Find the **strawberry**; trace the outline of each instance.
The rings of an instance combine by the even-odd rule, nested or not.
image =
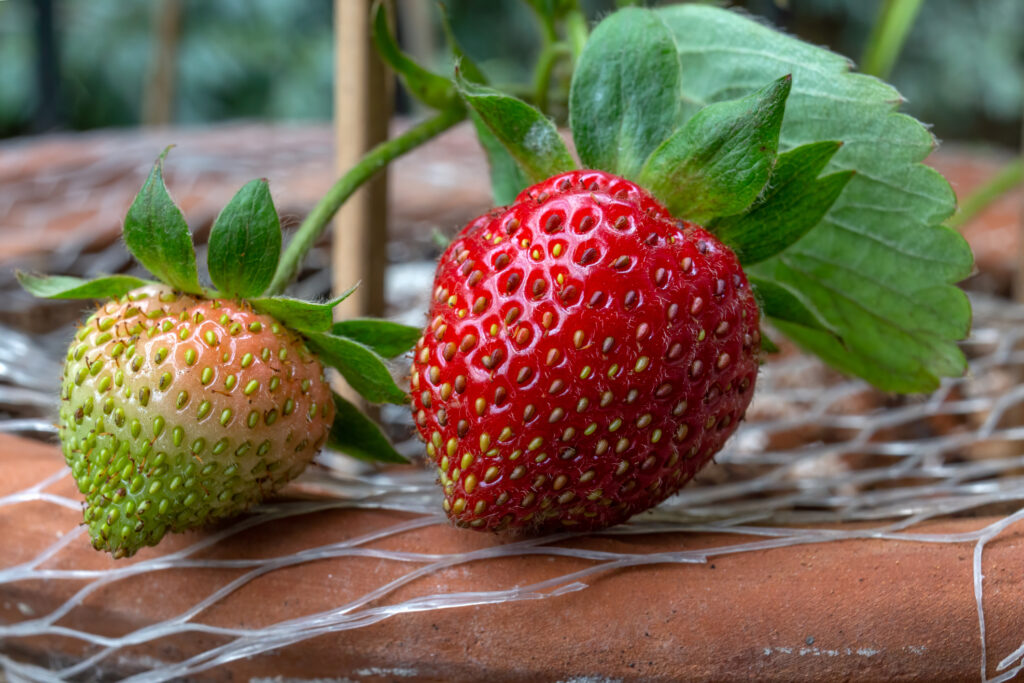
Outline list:
[[[738,426],[753,394],[760,344],[758,306],[734,254],[700,226],[675,220],[653,197],[632,182],[601,171],[574,171],[557,175],[520,193],[512,205],[486,214],[468,224],[440,258],[427,328],[416,347],[411,379],[413,416],[444,488],[444,507],[455,524],[480,529],[543,532],[561,528],[596,529],[623,521],[675,492],[709,461]]]
[[[375,425],[352,404],[329,390],[324,366],[334,367],[355,390],[370,401],[405,403],[407,396],[396,384],[384,360],[409,350],[419,332],[416,328],[370,319],[333,322],[332,308],[350,292],[328,303],[311,302],[277,295],[297,269],[308,240],[296,239],[295,248],[281,254],[281,226],[265,180],[248,182],[224,208],[211,229],[206,265],[216,290],[200,283],[190,231],[163,184],[163,153],[126,216],[123,240],[130,251],[162,284],[120,274],[87,279],[18,273],[19,282],[35,296],[64,299],[107,299],[78,329],[67,353],[60,396],[59,431],[65,457],[84,500],[84,517],[94,545],[118,558],[159,542],[166,532],[195,528],[238,513],[261,501],[302,472],[324,444],[366,461],[405,462]]]
[[[85,518],[95,547],[119,557],[133,555],[141,546],[155,544],[167,530],[180,531],[240,512],[299,474],[324,444],[335,412],[322,364],[311,354],[302,338],[269,316],[257,314],[249,305],[221,299],[210,300],[177,294],[166,287],[144,287],[101,306],[79,329],[68,351],[61,390],[60,432],[64,453],[86,502]]]

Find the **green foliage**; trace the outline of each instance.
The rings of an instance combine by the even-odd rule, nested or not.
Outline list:
[[[231,297],[251,297],[260,295],[271,282],[278,263],[281,246],[281,232],[279,218],[271,197],[267,180],[253,180],[241,188],[219,214],[212,228],[209,240],[208,265],[211,280],[220,291]]]
[[[21,272],[16,272],[16,277],[23,288],[36,297],[52,299],[98,299],[120,297],[134,289],[154,283],[125,275],[111,275],[98,277],[90,280],[67,276],[36,276]]]
[[[935,171],[920,164],[934,146],[934,140],[920,122],[894,111],[901,98],[893,88],[875,79],[849,72],[849,63],[840,56],[783,35],[732,12],[700,5],[682,5],[656,10],[675,36],[684,75],[681,98],[684,117],[693,117],[702,107],[746,94],[752,86],[791,73],[794,81],[780,135],[780,149],[788,150],[819,141],[843,141],[843,146],[827,164],[826,173],[855,171],[823,219],[794,245],[747,270],[758,281],[772,283],[796,296],[820,327],[771,316],[779,330],[842,371],[861,376],[887,391],[928,391],[938,386],[939,377],[961,375],[967,364],[955,341],[966,336],[971,316],[966,296],[952,284],[970,274],[971,252],[961,237],[938,225],[952,212],[955,198],[947,182]]]
[[[362,413],[352,404],[339,395],[334,394],[335,416],[328,438],[328,446],[345,454],[363,461],[401,464],[408,463],[407,459],[400,455],[393,447],[381,431],[379,426]]]
[[[792,79],[787,74],[746,97],[714,103],[702,108],[657,148],[645,162],[638,181],[664,203],[674,216],[704,224],[714,217],[738,213],[749,206],[757,197],[767,182],[775,162],[780,129]]]
[[[715,234],[735,251],[742,264],[748,266],[780,253],[817,225],[834,203],[855,171],[838,172],[817,180],[817,176],[842,144],[831,140],[801,146],[779,156],[764,192],[746,213],[717,220],[712,225]]]
[[[371,35],[378,53],[400,78],[408,91],[414,98],[436,109],[445,109],[458,104],[458,98],[451,80],[431,72],[418,64],[401,50],[392,35],[388,23],[387,11],[383,2],[377,1],[373,8]]]
[[[800,294],[777,282],[761,279],[755,276],[750,276],[749,280],[754,290],[763,314],[768,316],[776,322],[787,322],[821,332],[826,332],[838,338],[837,334],[801,300]]]
[[[467,81],[457,71],[456,82],[460,94],[466,103],[479,119],[504,147],[530,181],[537,182],[562,172],[575,168],[575,163],[553,123],[539,111],[521,100],[489,87]]]
[[[325,333],[313,333],[305,335],[310,344],[321,356],[324,361],[338,370],[352,388],[369,401],[377,403],[405,404],[408,400],[407,394],[397,386],[384,359],[369,347],[346,337]]]
[[[525,174],[511,155],[474,110],[469,110],[469,117],[488,161],[493,200],[496,205],[503,205],[511,203],[521,190],[530,184]],[[447,9],[440,5],[442,24],[449,49],[464,78],[470,82],[486,85],[488,80],[476,63],[465,54],[452,29]]]
[[[130,208],[124,222],[124,238],[126,246],[142,265],[159,279],[174,288],[188,293],[201,294],[203,290],[198,280],[195,252],[188,227],[182,214],[169,195],[163,180],[163,162],[169,148],[160,155],[147,179]]]
[[[470,117],[479,141],[488,161],[493,200],[495,205],[506,205],[511,204],[522,190],[529,186],[530,182],[525,172],[495,135],[491,131],[475,111],[471,111]]]
[[[679,113],[679,92],[681,73],[674,39],[663,22],[654,13],[637,9],[627,9],[616,13],[598,25],[587,41],[573,75],[570,96],[570,122],[577,151],[584,167],[609,171],[630,179],[636,179],[646,159],[676,129]]]
[[[279,320],[289,327],[304,333],[329,331],[333,321],[333,310],[336,305],[350,296],[359,285],[355,285],[334,299],[321,303],[281,296],[253,298],[249,301],[257,311],[271,316]]]
[[[366,346],[385,358],[393,358],[409,351],[420,337],[422,333],[422,329],[390,321],[373,318],[355,318],[334,323],[331,329],[332,334],[349,338]]]

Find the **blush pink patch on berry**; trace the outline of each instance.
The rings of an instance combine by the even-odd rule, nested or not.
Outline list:
[[[542,532],[565,527],[595,529],[619,522],[676,492],[716,453],[735,429],[750,400],[758,366],[758,308],[734,254],[701,227],[676,221],[648,193],[629,181],[596,171],[576,171],[556,176],[522,192],[513,205],[475,219],[446,250],[438,267],[428,329],[417,346],[411,382],[414,418],[445,492],[444,506],[455,523],[481,529]]]
[[[246,304],[225,300],[207,300],[176,293],[165,287],[147,287],[104,305],[81,326],[68,352],[61,395],[60,430],[65,455],[86,502],[85,518],[95,547],[109,551],[116,557],[130,556],[142,546],[156,544],[165,532],[193,528],[242,511],[299,474],[325,442],[335,410],[321,363],[309,353],[302,338],[269,316],[257,314]]]

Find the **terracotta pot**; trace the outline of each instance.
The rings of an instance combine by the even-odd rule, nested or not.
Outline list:
[[[697,564],[659,563],[604,571],[581,579],[588,587],[541,599],[403,613],[372,623],[372,611],[362,611],[367,623],[264,651],[195,674],[196,679],[249,680],[271,677],[371,680],[959,680],[976,678],[981,670],[981,641],[973,591],[972,544],[861,539],[716,555],[753,537],[726,533],[665,533],[583,537],[558,543],[554,547],[643,554],[704,550],[709,559]],[[67,578],[13,580],[9,569],[30,561],[78,526],[79,511],[41,500],[19,502],[6,498],[63,469],[58,448],[4,435],[0,440],[0,625],[0,651],[17,660],[61,669],[101,649],[58,634],[14,637],[4,629],[52,613],[88,582]],[[338,608],[423,565],[379,557],[349,556],[302,563],[265,572],[201,611],[191,621],[227,628],[265,628],[289,619]],[[244,568],[210,567],[146,572],[117,580],[88,595],[58,622],[60,626],[115,637],[176,617],[245,572]],[[420,517],[390,510],[336,508],[265,523],[225,539],[195,554],[199,559],[222,560],[285,557],[303,549],[343,542]],[[430,571],[359,609],[381,608],[426,596],[520,588],[594,566],[594,560],[541,554],[480,561]],[[983,557],[989,676],[997,661],[1018,646],[1024,629],[1024,530],[1018,524],[987,544]],[[81,679],[115,678],[150,669],[174,673],[171,664],[232,639],[207,633],[183,632],[118,650],[82,673]],[[452,528],[428,516],[422,526],[358,546],[378,551],[452,554],[501,547],[502,539]],[[131,560],[116,562],[95,551],[81,532],[41,568],[95,570],[94,577],[164,557],[211,537],[216,531],[169,536],[158,548],[144,550]],[[982,528],[993,519],[977,518],[922,524],[913,529],[921,534],[960,533]],[[66,475],[45,491],[74,498],[74,485]]]

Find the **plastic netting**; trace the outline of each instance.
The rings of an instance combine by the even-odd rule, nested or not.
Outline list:
[[[974,297],[975,327],[964,347],[971,361],[967,377],[947,381],[931,395],[907,397],[884,396],[859,381],[839,378],[815,360],[797,353],[765,364],[747,420],[714,463],[688,487],[652,512],[604,533],[611,535],[678,534],[680,550],[654,553],[600,552],[580,548],[568,533],[456,553],[388,550],[377,542],[415,530],[448,523],[439,512],[439,494],[431,472],[352,470],[348,460],[327,452],[299,481],[304,490],[322,494],[321,499],[271,503],[190,545],[152,559],[109,569],[75,568],[57,562],[70,545],[87,543],[83,528],[71,522],[59,540],[28,563],[0,568],[0,585],[31,581],[73,582],[72,597],[52,611],[0,627],[0,641],[9,645],[38,636],[59,636],[87,647],[77,660],[56,660],[46,668],[0,653],[0,665],[12,681],[84,680],[136,646],[187,633],[216,635],[218,644],[173,662],[137,660],[131,681],[171,681],[331,632],[358,629],[408,613],[548,598],[586,589],[600,573],[656,563],[703,563],[716,556],[854,538],[890,539],[895,542],[973,544],[973,589],[982,647],[978,664],[981,680],[1006,681],[1024,670],[1024,645],[1012,652],[988,652],[983,604],[985,545],[1024,516],[1024,382],[1024,307],[999,300]],[[207,617],[218,604],[259,577],[308,563],[341,558],[365,558],[401,564],[405,570],[344,604],[324,604],[288,620],[246,629],[213,624]],[[67,625],[62,621],[93,594],[145,573],[227,567],[241,571],[179,615],[114,636]],[[243,532],[332,507],[392,510],[413,514],[380,530],[336,543],[306,547],[274,557],[208,558],[205,552]],[[454,567],[523,555],[579,558],[587,567],[530,585],[506,585],[473,592],[410,592],[420,578]],[[26,489],[0,499],[0,508],[38,502],[78,511],[80,502],[51,492],[69,473],[64,469]],[[1002,515],[998,522],[968,534],[922,533],[921,522],[973,512]],[[682,540],[709,533],[737,535],[737,543],[712,549],[687,550]],[[7,431],[51,431],[45,422],[27,419],[0,422]],[[402,409],[383,415],[391,424],[407,419]],[[987,678],[988,661],[998,661],[995,677]],[[835,528],[834,522],[860,522],[848,528]],[[415,451],[415,441],[399,446]]]

